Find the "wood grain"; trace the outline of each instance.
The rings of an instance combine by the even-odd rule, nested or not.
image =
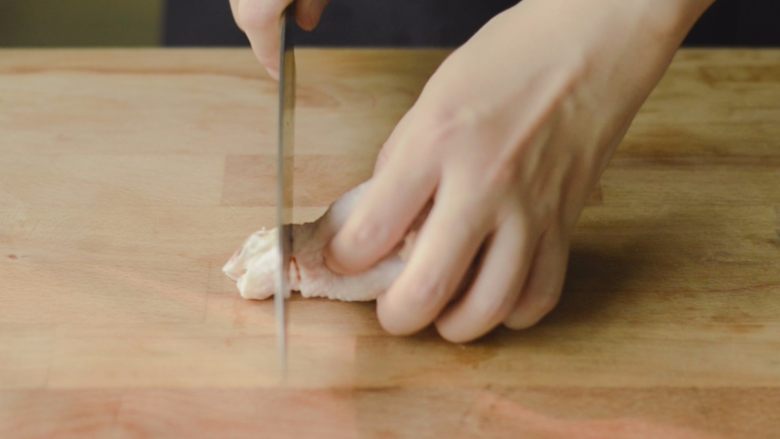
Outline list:
[[[780,51],[684,50],[643,108],[583,214],[575,235],[563,302],[540,326],[521,332],[499,330],[473,345],[449,345],[430,331],[408,338],[387,337],[376,322],[373,305],[294,299],[291,303],[291,371],[285,384],[277,374],[272,303],[242,301],[219,267],[249,232],[273,220],[275,85],[261,73],[248,50],[0,50],[0,437],[586,437],[774,437],[780,427]],[[318,216],[332,199],[370,174],[375,154],[446,52],[425,50],[301,50],[300,55],[296,158],[296,219]]]

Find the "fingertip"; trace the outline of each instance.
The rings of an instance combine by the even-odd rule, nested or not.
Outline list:
[[[480,316],[465,316],[461,313],[453,312],[460,304],[454,304],[444,311],[440,317],[434,322],[437,330],[441,337],[450,342],[460,344],[472,342],[484,336],[493,330],[502,323],[503,318],[494,319],[490,318],[482,321],[479,320]],[[503,316],[509,313],[509,309],[505,312],[502,312]],[[469,320],[464,321],[464,317]]]
[[[567,266],[569,246],[568,241],[558,229],[552,229],[545,234],[533,267],[529,275],[528,281],[513,310],[504,320],[504,325],[509,328],[519,330],[529,328],[537,324],[555,309],[561,298]]]
[[[269,77],[275,81],[278,81],[280,77],[278,54],[278,46],[274,49],[270,49],[259,45],[252,42],[252,51],[255,57],[264,68]]]
[[[299,27],[305,31],[309,32],[313,31],[316,27],[318,23],[316,18],[306,13],[296,15],[296,21]]]
[[[329,1],[327,0],[299,0],[296,4],[296,22],[304,31],[313,31],[318,26],[323,12]]]
[[[378,262],[392,250],[403,236],[399,237],[392,235],[386,222],[394,220],[389,218],[364,217],[358,214],[360,216],[353,216],[330,242],[326,252],[326,262],[333,271],[339,274],[352,274],[361,272],[368,269]]]
[[[517,307],[504,321],[504,325],[511,329],[518,330],[527,329],[537,324],[555,308],[559,300],[559,295],[549,295],[535,300],[531,302],[524,300],[528,294],[522,297]]]
[[[431,325],[442,311],[451,297],[452,288],[447,276],[417,276],[408,272],[408,266],[405,272],[396,280],[386,293],[377,298],[377,316],[382,327],[388,332],[394,335],[410,335],[423,330]]]
[[[534,285],[539,279],[538,269],[535,269],[529,278],[529,285],[524,292],[522,292],[514,308],[503,321],[503,325],[511,329],[520,330],[529,328],[537,324],[553,311],[559,302],[561,294],[562,279],[558,281],[553,281],[552,288],[548,284],[547,288],[540,289]],[[545,280],[553,278],[557,275],[554,274],[545,276]]]
[[[337,274],[344,275],[349,274],[350,270],[342,262],[341,253],[338,249],[340,244],[335,243],[335,238],[324,248],[323,255],[325,265],[328,269]]]
[[[279,70],[275,67],[266,67],[266,70],[270,77],[276,81],[278,81],[280,76]]]
[[[409,326],[407,321],[404,317],[405,313],[401,312],[393,306],[391,294],[387,293],[377,298],[377,317],[381,327],[387,332],[392,335],[399,336],[404,336],[411,335],[420,330]]]
[[[453,331],[451,326],[441,319],[437,319],[434,324],[439,335],[444,339],[449,342],[459,344],[467,343],[472,341],[480,336],[481,334],[474,335],[470,334],[459,333],[458,331]]]
[[[394,319],[385,317],[386,318],[378,318],[380,325],[384,331],[391,335],[396,336],[405,336],[412,335],[415,331],[411,331],[406,328],[395,323]]]
[[[537,316],[521,315],[517,315],[506,319],[503,324],[506,327],[512,330],[522,330],[530,328],[536,324],[541,320],[542,316],[536,317]]]

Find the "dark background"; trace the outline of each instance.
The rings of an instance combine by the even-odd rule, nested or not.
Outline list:
[[[333,0],[326,10],[319,28],[313,33],[299,32],[296,43],[302,45],[325,46],[455,46],[461,44],[494,15],[517,2],[517,0]],[[717,0],[714,6],[707,11],[685,41],[687,46],[744,46],[757,47],[780,46],[780,0]],[[164,44],[171,46],[227,46],[247,44],[246,39],[234,24],[227,0],[167,0],[165,13]]]

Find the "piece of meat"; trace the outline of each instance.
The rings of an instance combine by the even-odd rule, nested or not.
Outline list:
[[[400,250],[391,254],[373,268],[360,274],[345,276],[339,275],[329,270],[324,263],[323,249],[346,220],[348,214],[368,183],[363,183],[345,194],[333,203],[323,216],[311,223],[292,225],[293,247],[289,275],[291,290],[298,291],[305,297],[323,297],[346,301],[366,301],[373,300],[390,286],[404,267],[406,256],[412,244],[413,234],[408,235]],[[251,235],[223,268],[223,273],[236,282],[242,297],[249,299],[265,299],[273,295],[275,287],[275,272],[278,262],[277,229],[263,229]]]

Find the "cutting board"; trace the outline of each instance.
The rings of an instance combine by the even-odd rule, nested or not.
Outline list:
[[[576,231],[561,305],[537,327],[517,333],[502,329],[468,346],[449,344],[429,330],[412,337],[390,337],[378,326],[373,305],[296,299],[290,303],[290,375],[284,384],[277,375],[272,302],[243,301],[219,269],[248,233],[273,222],[276,85],[264,76],[248,50],[4,50],[0,51],[0,437],[94,436],[185,437],[456,437],[460,436],[629,437],[770,437],[780,430],[780,51],[685,50],[678,55],[666,77],[643,108],[585,210]],[[369,176],[378,149],[446,53],[429,50],[302,50],[298,55],[299,86],[296,144],[296,218],[313,219],[338,195]]]

